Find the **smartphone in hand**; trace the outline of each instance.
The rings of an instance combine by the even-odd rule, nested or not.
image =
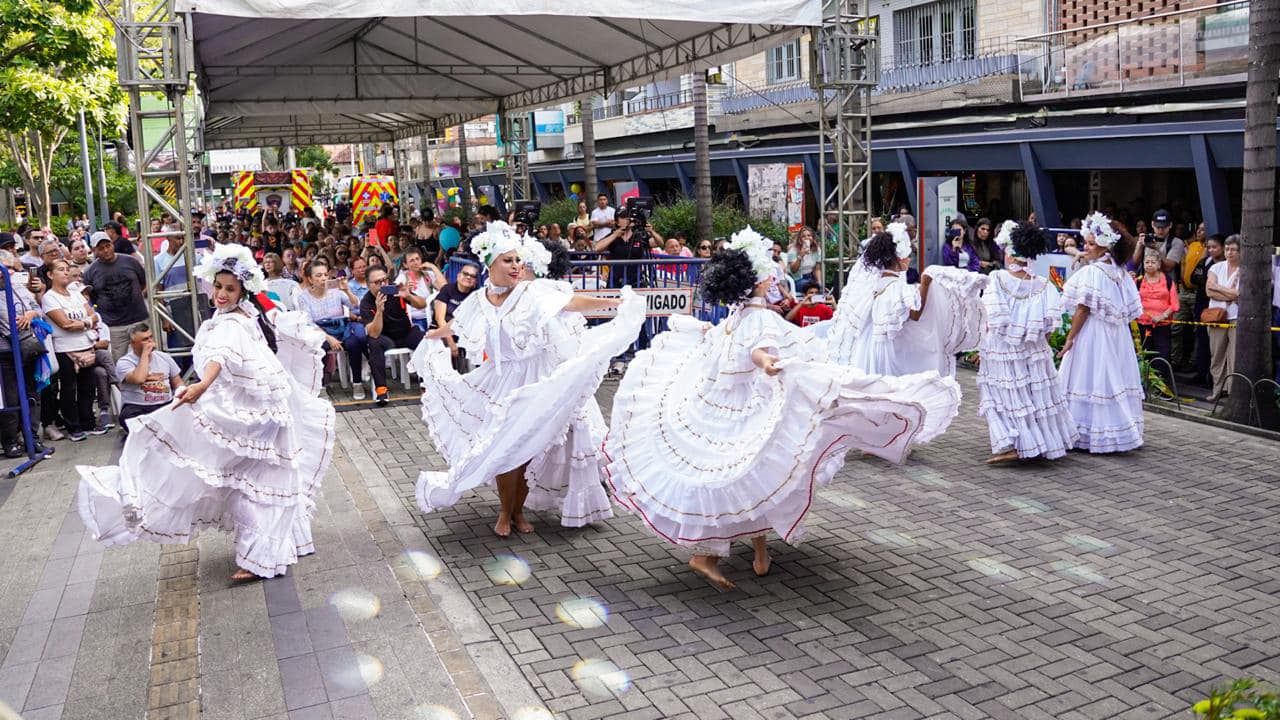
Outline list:
[[[385,285],[381,287],[380,292],[385,295],[394,297],[398,295],[399,291],[399,287],[396,285]]]

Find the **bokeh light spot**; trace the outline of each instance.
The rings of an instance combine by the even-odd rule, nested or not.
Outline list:
[[[583,695],[592,700],[602,700],[626,693],[630,688],[630,679],[626,672],[617,667],[613,662],[603,659],[594,658],[583,660],[574,665],[569,674]]]
[[[380,613],[380,601],[376,595],[365,590],[352,588],[338,591],[331,595],[328,601],[346,622],[356,622],[371,619]]]
[[[502,555],[494,558],[485,563],[485,571],[491,581],[499,585],[520,585],[529,579],[532,573],[527,563],[520,558],[513,555]]]
[[[601,602],[588,598],[573,598],[558,603],[556,607],[556,614],[559,619],[566,624],[576,628],[588,629],[600,627],[606,624],[608,617],[608,610]]]

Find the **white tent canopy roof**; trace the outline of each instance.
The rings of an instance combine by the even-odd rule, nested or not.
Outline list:
[[[720,64],[778,45],[821,21],[821,0],[704,0],[682,3],[669,0],[607,0],[566,13],[564,4],[541,0],[508,0],[496,16],[493,3],[465,0],[180,0],[180,9],[191,14],[196,68],[207,107],[206,147],[220,148],[258,145],[372,141],[432,132],[500,109],[529,109]]]

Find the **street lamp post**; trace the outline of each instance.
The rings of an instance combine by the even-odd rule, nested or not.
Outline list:
[[[84,113],[82,109],[78,115],[78,127],[80,138],[80,144],[81,166],[85,192],[86,212],[91,231],[97,229],[97,224],[94,200],[93,184],[89,161],[87,136]]]

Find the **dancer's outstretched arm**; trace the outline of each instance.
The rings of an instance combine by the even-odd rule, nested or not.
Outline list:
[[[583,313],[616,308],[620,306],[622,302],[620,298],[601,298],[575,294],[571,300],[565,305],[564,310],[571,312]]]

